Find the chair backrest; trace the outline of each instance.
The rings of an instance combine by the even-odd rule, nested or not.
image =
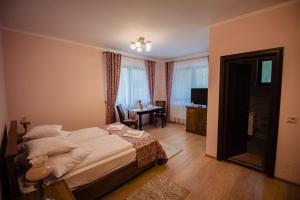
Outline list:
[[[123,108],[121,104],[120,104],[116,106],[120,121],[121,122],[123,122],[125,119],[125,114]]]
[[[155,101],[155,105],[158,106],[165,108],[166,106],[166,101]]]

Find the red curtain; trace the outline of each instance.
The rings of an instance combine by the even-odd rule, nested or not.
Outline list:
[[[154,92],[155,76],[155,63],[154,61],[146,60],[145,59],[146,73],[147,71],[148,83],[150,99],[150,102],[153,106],[154,102]]]
[[[173,70],[174,62],[167,62],[165,63],[166,85],[166,89],[167,103],[166,107],[167,119],[170,119],[170,104],[171,98],[172,84],[173,74]]]
[[[115,110],[115,105],[118,92],[120,76],[121,62],[121,55],[119,54],[114,53],[110,52],[105,52],[106,60],[106,64],[107,84],[107,89],[106,93],[107,97],[106,102],[106,124],[110,124],[116,121]]]

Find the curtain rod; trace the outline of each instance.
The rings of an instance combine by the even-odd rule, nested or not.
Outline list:
[[[201,58],[203,58],[207,57],[209,61],[209,55],[203,55],[205,56],[201,56],[190,58],[188,58],[184,59],[184,58],[176,60],[176,59],[172,60],[168,60],[164,62],[177,62],[184,61],[193,60]]]
[[[136,57],[124,55],[120,53],[116,53],[119,54],[123,57],[134,59],[139,60],[144,60],[142,61],[148,60],[152,61],[157,62],[157,61],[150,59],[136,58]],[[106,51],[102,52],[102,54],[104,54],[109,52],[111,51]]]

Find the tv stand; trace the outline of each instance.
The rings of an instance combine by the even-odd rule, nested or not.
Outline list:
[[[206,105],[198,104],[191,104],[185,107],[190,107],[203,108],[207,108],[207,106]]]
[[[203,105],[199,105],[193,104],[195,105],[186,106],[186,131],[189,132],[201,135],[206,136],[207,117],[207,106]]]

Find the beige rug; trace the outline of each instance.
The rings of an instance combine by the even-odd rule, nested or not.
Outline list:
[[[171,181],[166,177],[165,176],[157,175],[151,179],[145,184],[132,193],[127,196],[126,200],[183,200],[187,197],[190,192],[186,189],[176,184]]]
[[[168,160],[169,159],[176,155],[182,151],[184,150],[181,149],[173,146],[160,141],[159,141],[165,151],[167,155]]]

